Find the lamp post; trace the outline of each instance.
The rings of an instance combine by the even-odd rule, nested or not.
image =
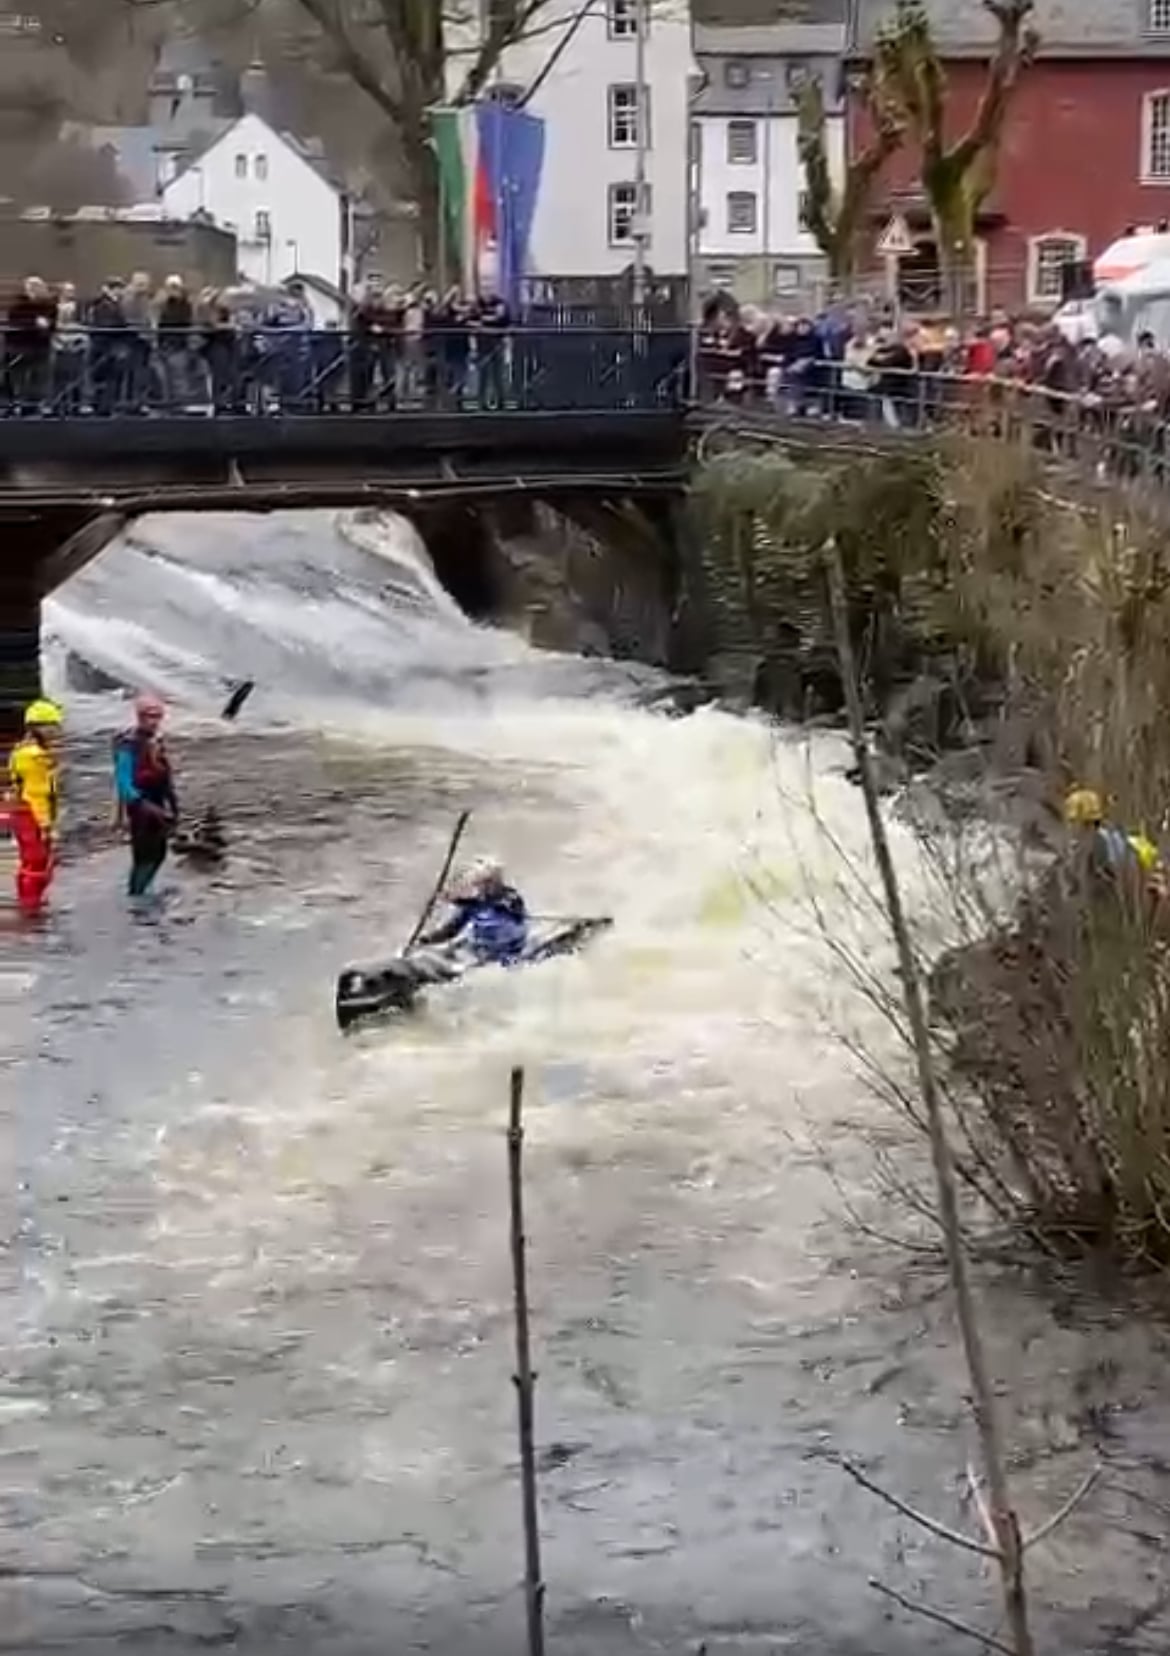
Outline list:
[[[696,394],[698,378],[698,340],[700,319],[698,309],[699,270],[704,216],[702,191],[703,179],[703,133],[698,114],[698,99],[708,83],[704,72],[696,72],[688,75],[687,96],[686,200],[687,204],[686,297],[688,332],[688,380],[692,397]]]
[[[760,70],[760,77],[765,85],[764,116],[761,123],[763,152],[762,185],[762,253],[761,300],[765,307],[769,305],[773,296],[770,277],[771,265],[771,187],[772,181],[771,142],[774,108],[775,72],[770,65]]]
[[[635,0],[636,39],[635,44],[636,122],[633,299],[635,308],[640,311],[646,300],[646,282],[647,242],[649,238],[649,214],[647,208],[647,148],[649,111],[646,80],[646,41],[648,25],[648,0]]]
[[[295,276],[299,273],[299,244],[297,238],[288,238],[286,241],[286,249],[290,250],[291,261],[290,275]]]

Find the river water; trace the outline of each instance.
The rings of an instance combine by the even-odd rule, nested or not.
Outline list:
[[[954,1636],[887,1611],[866,1576],[986,1621],[992,1594],[974,1559],[948,1553],[846,1480],[832,1457],[852,1454],[910,1499],[958,1524],[968,1443],[961,1374],[938,1264],[857,1230],[848,1210],[895,1229],[874,1186],[874,1139],[914,1169],[919,1153],[861,1086],[838,1032],[888,1042],[818,934],[817,916],[879,967],[886,955],[872,906],[848,887],[868,880],[863,817],[836,738],[805,739],[712,709],[672,717],[649,670],[545,655],[461,617],[402,524],[307,515],[146,520],[47,606],[47,663],[70,707],[68,854],[46,928],[0,935],[0,1046],[5,1125],[0,1500],[7,1540],[0,1650],[285,1652],[517,1651],[521,1619],[504,1128],[510,1065],[527,1068],[527,1185],[550,1637],[555,1650],[774,1650],[821,1656],[950,1651]],[[1022,1507],[1033,1518],[1069,1491],[1099,1448],[1109,1454],[1112,1480],[1035,1560],[1041,1622],[1061,1652],[1165,1650],[1165,1620],[1125,1635],[1166,1581],[1166,1341],[1158,1328],[999,1271],[984,1279],[995,1371],[1004,1378]],[[339,967],[390,952],[409,931],[460,809],[474,811],[467,849],[500,854],[541,914],[612,913],[618,925],[584,955],[523,974],[480,974],[405,1022],[340,1039],[330,1001]],[[189,810],[215,798],[230,825],[232,858],[216,877],[169,869],[158,905],[133,915],[121,896],[125,853],[108,830],[107,738],[124,712],[115,685],[149,683],[172,699],[172,744]],[[246,674],[259,685],[236,729],[215,722],[229,682]]]

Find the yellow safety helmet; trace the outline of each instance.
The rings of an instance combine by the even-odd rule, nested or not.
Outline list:
[[[1076,788],[1069,792],[1064,803],[1064,819],[1069,826],[1097,826],[1104,820],[1105,812],[1102,796],[1095,790],[1088,788]]]
[[[24,722],[27,727],[61,726],[63,722],[63,713],[58,705],[48,699],[38,699],[27,706],[24,713]]]

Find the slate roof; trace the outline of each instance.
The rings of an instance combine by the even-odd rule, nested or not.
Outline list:
[[[692,21],[697,26],[713,26],[737,28],[773,28],[786,25],[821,26],[845,26],[849,9],[849,0],[692,0],[691,9]]]
[[[65,135],[98,151],[108,149],[113,153],[120,175],[126,182],[134,198],[139,201],[151,200],[159,194],[160,155],[187,151],[188,145],[157,126],[89,126],[78,123],[65,126]],[[234,124],[228,120],[215,121],[209,118],[201,135],[198,147],[202,149]]]
[[[1151,14],[1150,0],[1036,0],[1032,21],[1041,38],[1041,52],[1049,55],[1154,57],[1170,60],[1170,34],[1152,35],[1147,28]],[[958,53],[984,50],[995,40],[995,24],[977,0],[925,0],[936,37],[943,47]],[[871,43],[878,29],[894,12],[897,0],[857,0],[857,45],[863,50]]]

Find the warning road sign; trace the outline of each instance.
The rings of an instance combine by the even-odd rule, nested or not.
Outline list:
[[[914,253],[916,246],[906,220],[901,214],[895,214],[890,218],[877,243],[877,249],[880,254],[893,257],[901,257]]]

